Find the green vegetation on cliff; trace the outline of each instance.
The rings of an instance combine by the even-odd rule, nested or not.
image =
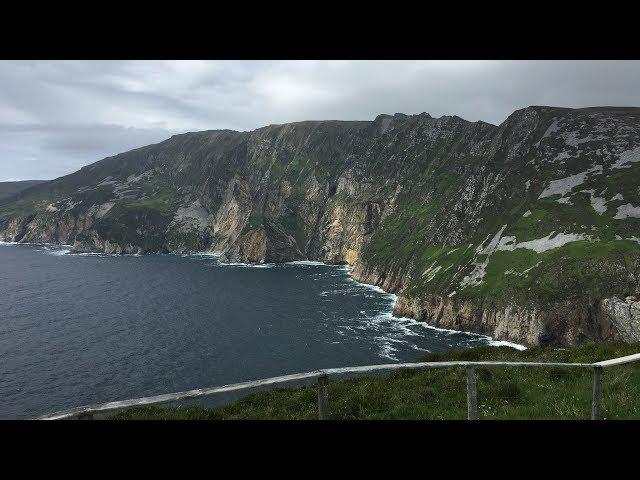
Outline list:
[[[332,420],[376,419],[466,419],[466,376],[464,368],[449,368],[428,370],[406,370],[379,376],[329,382],[329,405]],[[591,369],[509,368],[478,368],[478,419],[589,419],[591,410],[593,373]],[[109,417],[116,419],[311,419],[317,419],[317,390],[314,384],[292,388],[281,388],[249,395],[232,404],[210,409],[199,407],[165,408],[153,406],[122,411]],[[437,355],[429,354],[419,361],[478,360],[532,361],[589,363],[640,352],[640,343],[632,344],[611,343],[607,344],[587,344],[567,350],[535,349],[519,351],[506,347],[483,347]],[[602,419],[640,419],[640,362],[605,369],[602,376]]]
[[[20,192],[29,188],[36,185],[46,182],[45,180],[24,180],[22,181],[12,181],[0,182],[0,201],[7,199],[15,195]]]

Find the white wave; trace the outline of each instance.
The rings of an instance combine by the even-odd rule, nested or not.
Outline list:
[[[71,251],[72,247],[71,245],[62,244],[42,243],[13,242],[8,242],[0,241],[0,246],[30,246],[43,247],[37,250],[52,255],[57,256],[61,256],[67,254]]]
[[[420,347],[419,346],[415,344],[411,344],[411,348],[415,350],[421,351],[426,353],[430,353],[432,352],[428,349]]]
[[[293,265],[303,265],[322,266],[331,266],[329,265],[328,265],[323,262],[306,260],[302,260],[298,261],[294,261],[286,262],[286,264]]]
[[[188,254],[189,256],[204,257],[209,257],[218,259],[221,255],[219,252],[198,252],[196,253],[192,253]]]
[[[232,262],[224,263],[226,262],[220,262],[220,266],[228,266],[246,268],[273,268],[278,264],[272,263],[252,263]]]
[[[379,340],[387,342],[402,344],[406,344],[409,342],[406,340],[394,337],[384,336],[380,336],[378,337],[374,337],[375,340]]]
[[[484,338],[489,338],[482,335],[469,332],[465,332],[442,328],[436,327],[414,319],[406,317],[394,317],[391,311],[389,312],[378,315],[378,317],[389,322],[396,322],[400,328],[404,328],[412,335],[418,336],[419,334],[409,328],[409,326],[416,327],[420,329],[426,329],[440,332],[448,334],[460,334],[471,337]]]
[[[470,341],[475,341],[494,346],[506,346],[520,350],[525,350],[527,347],[523,345],[506,341],[495,340],[488,336],[476,333],[443,328],[433,326],[421,321],[406,317],[395,317],[392,312],[385,312],[365,319],[365,325],[369,328],[376,329],[382,327],[388,327],[395,328],[398,333],[405,336],[421,336],[417,329],[425,329],[442,333],[448,335],[462,335]]]
[[[139,253],[128,253],[122,254],[99,252],[72,252],[73,245],[64,244],[44,243],[16,242],[0,242],[0,245],[21,245],[43,247],[40,251],[51,255],[60,256],[64,255],[81,256],[93,256],[116,257],[126,256],[135,257],[139,257],[143,255]]]
[[[355,296],[359,297],[363,296],[367,298],[380,298],[380,295],[373,295],[367,294],[364,288],[363,289],[361,285],[357,285],[353,287],[343,287],[324,291],[320,293],[321,296],[334,295]],[[384,299],[386,294],[383,292],[375,292],[381,294]],[[388,300],[390,299],[386,298]]]
[[[367,289],[387,296],[391,301],[392,299],[394,304],[397,299],[397,295],[385,291],[385,290],[378,286],[370,284],[360,282],[356,280],[350,275],[347,279],[349,281],[357,284],[360,288]]]
[[[495,340],[491,339],[489,343],[490,346],[505,346],[513,348],[522,351],[527,349],[527,347],[523,345],[501,340]]]
[[[71,250],[71,248],[62,248],[54,250],[50,249],[46,249],[46,252],[51,255],[58,256],[60,256],[68,254]]]
[[[386,292],[379,286],[359,282],[349,275],[350,280],[363,287],[382,294],[386,295],[390,302],[390,312],[385,312],[378,315],[370,320],[369,324],[373,325],[377,322],[384,321],[390,323],[395,323],[398,328],[404,330],[405,334],[413,336],[418,334],[409,328],[409,325],[434,331],[445,333],[451,335],[459,334],[467,336],[471,340],[475,340],[485,342],[489,345],[496,346],[506,346],[520,350],[526,350],[526,346],[510,342],[494,340],[492,337],[471,332],[460,331],[432,326],[424,322],[406,317],[394,317],[393,312],[398,296],[392,293]],[[349,274],[353,267],[349,267]]]
[[[393,297],[394,303],[397,298],[398,297],[394,294],[386,292],[380,287],[375,285],[363,284],[364,283],[355,282],[357,283],[361,286],[370,290],[375,291],[375,292]]]
[[[65,247],[72,248],[72,245],[62,244],[47,243],[27,242],[10,242],[0,241],[0,245],[17,245],[38,246],[60,247]]]
[[[143,254],[137,253],[122,253],[120,254],[116,253],[94,252],[74,252],[69,254],[69,255],[81,257],[85,256],[92,257],[141,257],[147,255],[155,255],[156,253]]]
[[[379,356],[383,358],[387,358],[393,361],[398,361],[398,359],[394,354],[393,356],[393,352],[397,352],[398,350],[392,346],[390,342],[384,342],[380,347]]]

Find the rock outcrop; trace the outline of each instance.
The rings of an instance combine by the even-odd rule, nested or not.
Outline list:
[[[605,317],[614,327],[624,341],[631,343],[640,341],[640,302],[634,297],[630,296],[623,300],[616,297],[604,299],[601,304],[602,313]]]

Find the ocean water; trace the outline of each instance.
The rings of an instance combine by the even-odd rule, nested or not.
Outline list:
[[[390,314],[396,297],[352,280],[347,267],[301,262],[274,265],[223,264],[210,255],[156,255],[124,256],[68,254],[68,246],[0,244],[0,418],[28,418],[75,406],[219,385],[322,368],[412,361],[427,353],[492,343],[488,337],[434,329],[413,320],[395,318]]]

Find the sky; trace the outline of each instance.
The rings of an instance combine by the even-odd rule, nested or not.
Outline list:
[[[456,115],[471,121],[481,120],[498,125],[513,111],[531,105],[578,107],[610,105],[621,106],[640,106],[640,61],[213,61],[0,61],[0,181],[27,179],[50,179],[67,174],[107,156],[161,141],[177,133],[213,129],[252,130],[265,125],[306,120],[371,120],[381,113]]]

